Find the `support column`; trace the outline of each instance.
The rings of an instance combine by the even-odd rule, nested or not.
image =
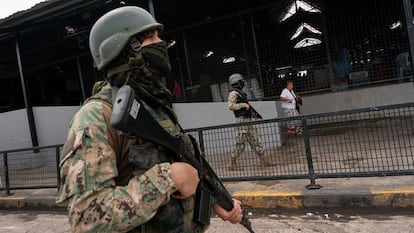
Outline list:
[[[239,19],[240,28],[242,36],[241,36],[243,48],[243,52],[244,56],[246,59],[247,72],[247,76],[250,80],[251,77],[250,68],[250,62],[248,58],[249,58],[247,50],[246,41],[244,29],[244,24],[242,22],[242,15],[239,15],[238,19]],[[253,37],[256,35],[252,35]]]
[[[404,10],[405,19],[406,23],[405,24],[407,28],[407,32],[409,41],[409,49],[411,66],[412,73],[414,70],[414,27],[413,20],[412,7],[411,0],[403,0],[403,4]]]
[[[328,68],[329,80],[328,79],[329,85],[331,88],[334,83],[334,79],[335,75],[332,66],[332,59],[329,47],[328,32],[326,22],[325,14],[322,14],[322,19],[324,32],[325,46],[326,51],[327,55],[327,62],[329,66]]]
[[[28,94],[27,93],[27,87],[24,76],[24,71],[23,67],[22,62],[20,47],[20,39],[19,34],[20,33],[16,32],[15,37],[15,43],[16,55],[18,64],[20,80],[21,80],[21,85],[23,93],[24,101],[28,119],[31,137],[32,145],[34,147],[39,146],[38,141],[33,111]]]
[[[184,101],[187,102],[187,95],[185,89],[185,79],[184,81],[185,75],[183,69],[183,65],[182,60],[183,62],[182,56],[181,54],[178,46],[175,46],[178,60],[177,65],[178,63],[178,68],[179,72],[181,85],[182,89],[182,92],[184,97]],[[176,33],[176,37],[178,37],[177,35]]]
[[[81,90],[82,94],[82,98],[84,98],[81,100],[85,100],[86,98],[86,94],[85,90],[83,77],[82,72],[81,66],[80,63],[79,58],[76,59],[78,73],[80,81]]]
[[[153,0],[148,0],[149,10],[151,15],[155,18],[155,12],[154,7]]]
[[[256,36],[254,22],[253,15],[250,11],[249,17],[250,19],[250,23],[253,39],[253,45],[255,49],[256,57],[256,61],[258,65],[259,76],[261,88],[264,90],[264,85],[262,73],[262,69],[259,55],[259,51],[258,49]]]
[[[187,74],[189,79],[189,84],[192,91],[193,86],[193,82],[191,73],[191,69],[189,61],[188,52],[187,42],[186,37],[184,32],[183,30],[182,35],[184,51],[184,57],[186,65]]]

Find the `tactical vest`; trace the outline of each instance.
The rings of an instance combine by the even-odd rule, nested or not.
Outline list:
[[[129,233],[155,233],[159,232],[172,233],[180,232],[185,233],[200,233],[205,231],[207,227],[193,222],[194,208],[194,197],[182,200],[175,199],[171,197],[169,203],[159,208],[156,215],[149,221],[133,230]],[[133,175],[138,176],[143,174],[154,165],[165,162],[172,162],[166,149],[158,145],[146,140],[138,138],[133,146],[124,149],[128,150],[128,157],[120,158],[121,154],[117,154],[117,167],[125,167],[125,163],[132,167]],[[171,114],[162,109],[153,109],[144,104],[144,106],[166,131],[173,135],[181,134],[181,130],[170,116]],[[109,85],[102,88],[100,92],[86,101],[99,101],[109,105],[112,109],[112,90]],[[132,174],[126,174],[121,170],[116,180],[118,185],[126,185],[128,180],[132,177]]]
[[[246,108],[242,108],[238,110],[233,110],[233,112],[236,118],[241,117],[247,118],[251,118],[252,117],[252,113],[251,109],[247,110]],[[247,98],[246,98],[242,96],[244,95],[237,90],[232,90],[237,92],[237,97],[236,102],[237,104],[244,103],[249,103]]]

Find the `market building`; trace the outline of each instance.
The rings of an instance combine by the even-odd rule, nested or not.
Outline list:
[[[50,0],[0,20],[0,118],[0,149],[8,149],[62,143],[65,135],[56,136],[54,132],[64,132],[68,121],[84,100],[90,96],[94,82],[102,80],[104,75],[94,68],[89,52],[88,41],[89,31],[95,21],[102,15],[112,9],[126,5],[136,5],[149,10],[166,28],[162,38],[171,44],[170,57],[173,70],[164,81],[173,93],[177,108],[189,111],[192,107],[191,103],[225,102],[229,88],[227,82],[228,76],[235,72],[242,73],[249,81],[249,95],[252,100],[275,101],[287,79],[295,80],[296,90],[305,98],[304,114],[337,111],[364,107],[414,102],[412,66],[414,43],[414,32],[410,0],[330,0],[286,0],[198,1],[194,0],[176,1]]]

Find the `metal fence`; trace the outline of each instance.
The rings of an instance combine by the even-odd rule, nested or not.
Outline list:
[[[208,160],[221,178],[226,181],[309,178],[311,182],[310,188],[316,188],[315,179],[320,178],[401,175],[414,174],[414,103],[361,109],[330,113],[300,116],[292,118],[281,118],[242,124],[197,129],[191,130],[202,139],[202,147]],[[265,157],[275,166],[261,168],[258,157],[252,150],[247,150],[238,160],[244,171],[229,171],[228,165],[234,144],[235,128],[242,126],[255,125],[266,149]],[[299,136],[291,136],[287,133],[286,122],[294,120],[299,121],[303,128],[303,134]]]
[[[38,147],[6,151],[0,152],[0,190],[6,190],[7,194],[10,194],[10,189],[26,189],[49,188],[57,188],[59,183],[60,176],[59,175],[59,170],[60,152],[63,145],[51,145],[53,146]]]
[[[361,109],[337,112],[258,121],[248,123],[227,125],[187,130],[199,139],[201,148],[205,153],[206,158],[217,173],[224,181],[287,179],[311,179],[308,188],[319,188],[314,180],[321,178],[378,176],[401,175],[414,175],[414,103]],[[0,152],[0,189],[8,192],[12,189],[45,188],[53,188],[57,187],[59,176],[58,164],[60,153],[61,145],[42,147]],[[229,171],[228,165],[235,141],[237,127],[256,127],[266,151],[264,156],[275,165],[262,168],[255,153],[248,147],[238,160],[239,164],[245,169],[241,171]],[[290,121],[297,121],[301,123],[303,128],[303,134],[299,136],[291,136],[287,133],[286,124]]]

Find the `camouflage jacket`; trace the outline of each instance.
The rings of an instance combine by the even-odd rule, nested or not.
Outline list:
[[[108,84],[97,94],[84,104],[76,114],[71,122],[67,140],[64,146],[60,165],[62,182],[57,197],[57,202],[68,206],[70,226],[73,232],[143,232],[147,233],[158,232],[182,232],[191,233],[204,231],[203,227],[197,225],[192,221],[194,202],[193,197],[186,200],[177,200],[169,196],[176,190],[172,181],[169,159],[165,150],[159,146],[139,138],[134,140],[119,136],[119,132],[110,126],[109,122],[111,113],[112,89]],[[181,133],[165,112],[145,106],[164,128],[172,134]]]
[[[237,91],[232,91],[229,93],[228,100],[228,105],[229,109],[235,111],[235,110],[239,110],[245,108],[245,103],[240,103],[237,101],[239,97],[239,93],[238,95]]]

